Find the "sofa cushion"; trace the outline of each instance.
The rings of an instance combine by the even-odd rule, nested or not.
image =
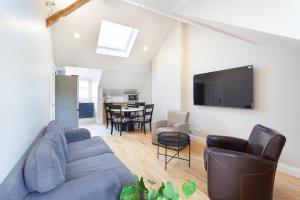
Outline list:
[[[100,146],[98,145],[106,144],[104,140],[101,137],[97,136],[96,137],[92,137],[92,138],[76,142],[70,143],[67,145],[68,151],[69,152],[73,152],[77,150],[80,150],[84,148],[91,147]]]
[[[67,142],[64,131],[63,131],[57,123],[56,121],[52,121],[48,124],[47,129],[45,134],[50,133],[57,133],[60,137],[63,147],[64,152],[66,159],[68,156],[68,151]]]
[[[106,153],[112,153],[113,155],[113,151],[104,143],[105,144],[99,144],[98,146],[84,147],[80,149],[72,150],[69,151],[68,162],[73,162],[78,160],[87,158],[99,155]]]
[[[92,157],[85,159],[80,160],[73,162],[67,164],[67,174],[66,178],[68,182],[69,181],[88,175],[106,172],[110,172],[116,175],[118,178],[122,186],[130,183],[134,184],[135,182],[132,174],[125,165],[112,154],[103,154],[101,155]]]
[[[43,137],[44,139],[49,140],[53,143],[52,144],[56,151],[64,174],[65,176],[66,168],[67,158],[66,158],[64,153],[62,141],[58,133],[55,131],[47,129],[45,135]]]
[[[156,130],[155,134],[158,135],[159,133],[166,132],[170,132],[175,131],[174,127],[163,127],[156,129]]]
[[[172,111],[169,111],[168,114],[168,119],[167,126],[170,127],[171,127],[178,123],[187,123],[189,119],[189,112]]]
[[[57,187],[65,182],[65,178],[59,157],[57,156],[58,152],[56,148],[57,148],[53,141],[48,139],[42,138],[34,149],[30,152],[25,164],[24,173],[25,183],[27,188],[31,191],[36,191],[41,193],[49,191]]]

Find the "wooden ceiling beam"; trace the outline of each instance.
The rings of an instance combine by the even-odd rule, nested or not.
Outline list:
[[[49,27],[54,24],[62,18],[68,15],[79,8],[91,0],[76,0],[76,1],[67,7],[57,12],[50,16],[46,19],[46,27]]]

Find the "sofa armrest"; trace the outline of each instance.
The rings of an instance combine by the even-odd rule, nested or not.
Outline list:
[[[189,134],[189,123],[178,123],[174,125],[175,132],[176,131],[184,133]]]
[[[152,127],[152,131],[155,133],[157,131],[155,130],[161,127],[167,127],[167,120],[158,120],[156,121],[152,121],[152,125],[151,123]]]
[[[122,187],[117,176],[109,172],[105,172],[97,174],[88,175],[65,183],[53,190],[45,193],[32,193],[24,200],[68,200],[66,199],[79,200],[86,199],[90,200],[111,199],[115,199],[115,200],[119,198],[119,194],[122,188]]]
[[[79,129],[68,131],[66,131],[65,134],[67,142],[67,143],[71,143],[81,141],[86,139],[90,139],[91,138],[91,134],[88,129],[81,128]]]
[[[245,152],[246,148],[248,142],[245,140],[239,138],[224,136],[209,135],[207,138],[207,146],[210,147],[215,147],[217,148],[230,150],[234,151]]]
[[[250,154],[239,152],[215,148],[206,149],[208,156],[207,174],[208,182],[208,194],[211,199],[234,199],[272,199],[273,185],[276,168],[276,163]]]

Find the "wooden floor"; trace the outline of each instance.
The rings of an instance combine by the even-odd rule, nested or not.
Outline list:
[[[206,173],[203,164],[203,154],[204,144],[192,141],[191,160],[191,168],[188,167],[188,162],[180,160],[174,159],[168,165],[168,170],[164,171],[164,160],[163,156],[158,160],[156,155],[157,151],[157,147],[151,144],[151,134],[144,135],[143,133],[131,133],[120,136],[116,133],[112,136],[108,134],[103,137],[112,149],[117,157],[122,160],[133,173],[146,178],[150,178],[159,181],[157,182],[166,181],[172,181],[180,191],[181,185],[184,181],[194,180],[197,182],[198,188],[197,192],[189,199],[194,200],[204,200],[209,199],[207,195],[207,182]],[[274,200],[293,200],[300,199],[300,179],[295,178],[283,173],[277,172],[274,190]],[[188,155],[188,151],[184,149],[181,155],[186,156]],[[181,199],[185,199],[182,195],[181,193]]]

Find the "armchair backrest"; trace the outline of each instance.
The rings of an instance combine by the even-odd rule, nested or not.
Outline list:
[[[260,157],[266,159],[271,160],[277,162],[279,158],[284,145],[286,140],[286,138],[275,130],[265,127],[261,125],[256,125],[253,129],[249,138],[248,141],[246,152]]]
[[[168,113],[167,126],[170,127],[171,127],[178,123],[188,123],[189,119],[189,112],[173,111],[169,111]]]

